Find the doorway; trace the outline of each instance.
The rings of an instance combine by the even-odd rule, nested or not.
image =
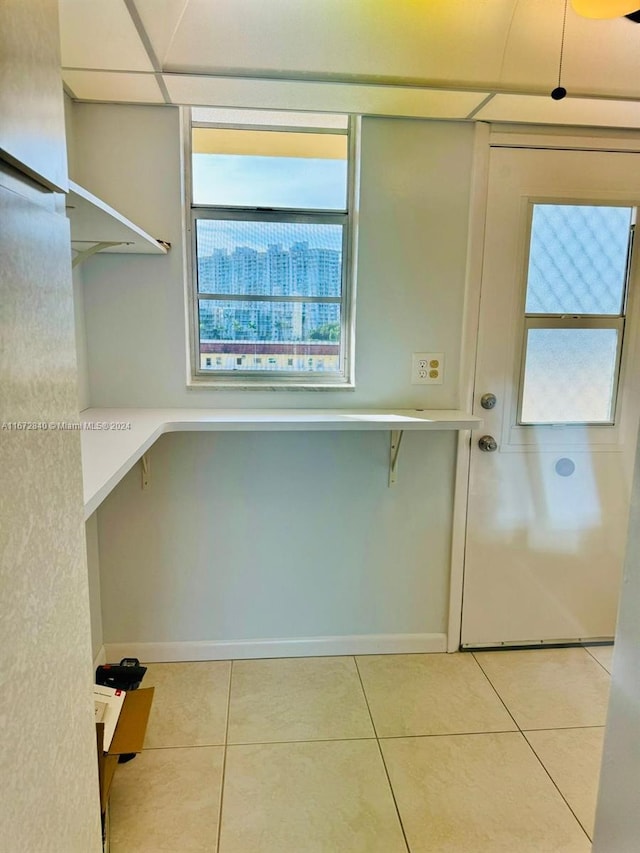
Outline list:
[[[625,152],[493,147],[490,152],[489,177],[473,413],[484,418],[483,430],[473,433],[471,450],[461,636],[462,648],[613,640],[624,551],[639,408],[638,378],[633,369],[639,279],[632,246],[637,204],[640,199],[640,154]]]

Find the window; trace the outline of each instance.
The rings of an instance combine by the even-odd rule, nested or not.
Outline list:
[[[636,209],[629,207],[547,204],[533,204],[525,306],[525,336],[521,386],[519,423],[524,424],[614,424],[616,396],[624,330],[630,258]]]
[[[352,386],[351,243],[350,210],[353,134],[350,120],[344,116],[193,109],[191,127],[191,202],[193,383],[303,387],[348,387]]]

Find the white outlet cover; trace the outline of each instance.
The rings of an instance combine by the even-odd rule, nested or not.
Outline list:
[[[418,352],[412,354],[411,384],[419,385],[436,385],[443,384],[444,378],[444,353],[436,353]]]

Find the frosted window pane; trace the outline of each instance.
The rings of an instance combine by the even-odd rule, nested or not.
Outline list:
[[[526,423],[592,423],[612,421],[612,403],[616,371],[617,329],[530,329],[528,333],[521,422]]]
[[[557,314],[621,314],[626,276],[626,266],[632,208],[576,205],[534,205],[527,286],[526,313]]]

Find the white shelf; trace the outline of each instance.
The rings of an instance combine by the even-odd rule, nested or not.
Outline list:
[[[72,181],[68,181],[70,187],[66,202],[68,219],[70,220],[72,249],[77,253],[74,259],[74,266],[95,252],[151,254],[166,255],[169,245],[155,239],[103,201]]]
[[[81,434],[85,511],[85,518],[89,517],[117,484],[163,433],[182,431],[356,431],[387,430],[395,433],[407,430],[461,430],[478,428],[482,423],[481,419],[457,410],[341,410],[285,409],[235,410],[213,409],[87,409],[81,415],[83,429]],[[131,427],[118,428],[122,423]],[[100,423],[104,428],[95,428]]]

